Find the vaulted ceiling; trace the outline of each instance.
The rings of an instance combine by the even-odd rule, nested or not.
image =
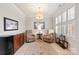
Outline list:
[[[59,5],[58,3],[15,3],[16,6],[28,17],[34,17],[36,12],[37,12],[38,7],[40,7],[42,9],[44,16],[49,17],[49,16],[53,16],[54,12],[55,12]]]

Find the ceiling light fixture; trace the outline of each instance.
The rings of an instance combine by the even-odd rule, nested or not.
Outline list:
[[[43,19],[43,13],[40,7],[39,6],[35,16],[35,19],[39,20]]]

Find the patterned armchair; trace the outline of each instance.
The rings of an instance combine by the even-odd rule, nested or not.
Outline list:
[[[54,34],[52,33],[50,34],[43,35],[43,41],[51,43],[54,42],[55,38]]]
[[[25,38],[26,36],[25,41],[27,42],[31,42],[35,41],[35,36],[32,32],[32,30],[27,30],[25,34]]]

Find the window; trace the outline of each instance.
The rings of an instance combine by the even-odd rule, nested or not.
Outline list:
[[[56,24],[58,24],[58,18],[56,16]]]
[[[58,25],[58,35],[61,35],[61,25]]]
[[[71,23],[69,23],[68,26],[68,34],[72,34],[71,35],[75,32],[75,23],[73,22]]]
[[[61,35],[61,25],[56,25],[55,29],[57,34],[60,35]]]
[[[57,18],[56,16],[56,20],[54,21],[56,21],[56,25],[55,29],[57,34],[60,35],[61,33],[61,18],[60,14]]]
[[[55,29],[57,34],[58,34],[58,27],[57,25]]]
[[[61,23],[61,16],[58,16],[58,23]]]
[[[62,27],[62,34],[66,35],[66,24],[63,24]]]
[[[66,22],[66,20],[67,12],[65,11],[62,15],[62,22]]]
[[[61,22],[61,16],[57,16],[59,17],[56,17],[56,24],[62,23]]]
[[[75,29],[75,24],[70,24],[70,21],[68,20],[73,20],[75,17],[75,7],[71,7],[73,8],[68,9],[67,13],[66,11],[62,13],[62,15],[57,16],[55,22],[56,20],[56,33],[59,35],[64,34],[62,35],[70,34],[74,33]],[[74,22],[73,21],[73,23],[74,23]]]
[[[73,8],[68,9],[68,20],[71,20],[75,18],[75,7],[71,7]]]

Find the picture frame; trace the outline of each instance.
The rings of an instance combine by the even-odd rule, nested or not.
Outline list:
[[[4,18],[4,31],[7,31],[18,30],[18,21],[5,17]]]
[[[38,25],[39,27],[41,25],[40,29],[45,29],[45,22],[34,22],[34,29],[38,29]]]

